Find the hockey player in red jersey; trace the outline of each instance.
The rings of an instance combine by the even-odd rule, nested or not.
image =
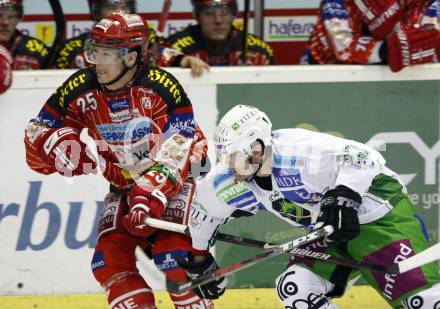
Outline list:
[[[189,207],[194,186],[189,177],[189,168],[193,148],[202,149],[202,157],[206,154],[205,140],[194,119],[191,103],[180,83],[169,73],[159,68],[145,65],[143,61],[148,42],[148,24],[139,15],[117,12],[102,20],[94,26],[85,45],[86,61],[95,65],[77,71],[64,82],[47,101],[36,118],[31,120],[26,130],[25,139],[27,162],[32,169],[43,174],[59,173],[66,176],[73,176],[95,173],[99,165],[104,177],[111,183],[110,192],[105,198],[98,229],[98,241],[92,261],[93,275],[105,290],[110,308],[156,308],[153,293],[136,268],[135,249],[137,245],[150,252],[157,266],[172,280],[185,282],[185,273],[177,266],[176,256],[187,256],[191,248],[190,238],[167,231],[156,230],[143,224],[146,217],[151,217],[186,224],[188,210],[182,207],[182,202]],[[194,292],[178,295],[170,294],[176,308],[213,308],[211,301],[199,298]],[[94,158],[87,146],[80,138],[82,129],[87,129],[90,136],[96,141],[99,158]]]
[[[22,0],[0,0],[0,44],[4,45],[12,56],[14,60],[13,67],[14,70],[27,70],[42,69],[49,56],[47,46],[40,40],[22,33],[16,28],[23,16],[23,7]]]
[[[356,1],[336,0],[323,0],[320,7],[317,25],[310,41],[310,48],[303,59],[302,63],[337,64],[387,64],[393,72],[397,72],[410,65],[438,62],[440,54],[439,10],[440,0],[360,0]]]
[[[182,52],[186,55],[191,55],[200,58],[211,66],[263,65],[270,65],[274,64],[273,52],[270,46],[262,40],[251,34],[247,34],[247,48],[243,46],[243,31],[240,30],[233,26],[233,21],[238,13],[237,0],[192,0],[193,9],[194,15],[197,21],[197,25],[191,25],[177,32],[166,39],[171,48],[175,49]],[[244,49],[246,52],[246,63],[243,63],[242,53]]]

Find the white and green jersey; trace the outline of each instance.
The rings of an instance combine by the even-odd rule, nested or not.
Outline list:
[[[359,212],[359,219],[361,224],[373,221],[385,215],[392,207],[389,202],[380,195],[368,191],[376,177],[382,175],[399,183],[401,189],[405,190],[397,175],[385,166],[385,160],[379,152],[363,144],[350,140],[340,138],[326,134],[302,129],[281,129],[273,132],[271,143],[271,188],[261,188],[255,180],[236,183],[232,171],[220,165],[215,166],[206,176],[197,182],[197,191],[193,206],[213,219],[212,224],[216,226],[227,218],[245,214],[254,214],[261,209],[271,212],[280,218],[295,226],[312,227],[320,210],[320,200],[326,191],[340,185],[344,185],[359,193],[363,199]],[[192,216],[193,224],[191,231],[193,239],[193,246],[198,249],[202,249],[207,246],[209,232],[212,228],[201,228],[200,215],[198,220]],[[197,234],[202,234],[199,241]]]

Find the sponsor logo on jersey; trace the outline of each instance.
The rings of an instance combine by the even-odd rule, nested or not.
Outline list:
[[[304,168],[306,165],[306,159],[305,157],[291,156],[283,156],[278,154],[274,154],[273,156],[274,164],[277,167],[287,167],[291,168],[300,169]]]
[[[75,89],[86,82],[86,74],[84,73],[70,79],[57,90],[58,93],[59,91],[59,102],[62,108],[64,105],[65,97]]]
[[[109,123],[105,124],[97,125],[98,130],[101,136],[105,141],[110,142],[136,141],[148,134],[151,134],[151,120],[148,118],[143,118],[141,119],[137,119],[137,121],[130,121],[119,123]]]
[[[157,82],[167,89],[171,96],[174,100],[174,103],[177,104],[181,103],[183,99],[182,96],[181,89],[179,84],[177,81],[173,81],[169,78],[167,73],[164,71],[157,69],[153,69],[149,71],[148,78],[152,81]]]
[[[109,100],[108,105],[111,111],[112,112],[114,113],[122,111],[130,108],[130,102],[128,98],[119,98],[121,99],[117,99]]]
[[[183,49],[187,48],[196,43],[193,37],[189,36],[184,36],[176,41],[176,42],[172,44],[172,48],[177,50],[180,51],[185,50]]]
[[[55,127],[59,127],[61,124],[61,120],[57,117],[56,117],[43,108],[38,115],[38,121],[46,126],[51,128]]]
[[[273,168],[273,172],[274,178],[278,187],[282,193],[284,197],[291,201],[295,203],[313,205],[318,204],[322,197],[322,194],[318,193],[312,193],[307,190],[301,180],[301,175],[298,170],[293,169],[289,169]]]
[[[151,109],[152,107],[152,103],[151,98],[147,96],[148,97],[142,97],[141,100],[142,107],[145,109]]]
[[[251,211],[248,206],[251,206],[258,202],[257,201],[257,200],[253,193],[249,191],[228,201],[227,204],[235,208],[237,208],[241,209],[246,208],[245,210],[247,211]],[[253,210],[256,207],[254,206],[250,208]]]
[[[274,172],[276,169],[275,179],[279,188],[283,189],[284,188],[288,188],[295,187],[303,185],[300,175],[297,171],[292,169],[288,169],[274,168]]]
[[[82,49],[83,45],[83,44],[82,40],[76,39],[78,40],[72,40],[65,43],[62,48],[58,55],[58,57],[56,60],[56,64],[57,68],[70,68],[71,65],[69,61],[69,57],[73,54],[76,49]],[[75,55],[75,61],[76,65],[78,68],[85,67],[85,62],[83,56],[79,55]],[[82,62],[79,61],[78,58],[82,58]]]
[[[104,258],[104,255],[102,251],[98,251],[94,254],[91,265],[92,271],[105,267],[106,265]]]
[[[245,193],[250,191],[246,183],[244,182],[240,182],[238,183],[234,183],[225,187],[215,194],[225,202],[227,202],[232,199]]]
[[[397,275],[393,274],[386,274],[374,272],[372,274],[376,282],[377,287],[381,291],[383,296],[389,300],[394,301],[410,291],[413,291],[426,285],[426,278],[420,267],[419,267],[405,273]],[[403,261],[415,255],[411,244],[408,239],[395,241],[368,255],[363,258],[366,262],[378,264],[389,265]]]
[[[253,193],[245,182],[241,182],[237,183],[233,183],[220,190],[216,195],[227,204],[236,208],[242,208],[248,206],[257,202],[256,198]]]
[[[220,184],[225,181],[229,179],[233,178],[233,173],[232,169],[229,169],[216,175],[213,180],[213,185],[216,190]]]
[[[160,253],[154,256],[154,261],[160,271],[169,271],[174,269],[178,267],[178,264],[175,257],[180,256],[186,258],[188,257],[188,251],[181,250],[177,250],[175,251],[163,253]]]
[[[148,88],[149,89],[145,88],[141,88],[143,87],[139,88],[138,87],[137,91],[145,94],[154,94],[154,91],[153,90]]]
[[[280,198],[272,202],[272,208],[282,215],[284,217],[289,219],[294,222],[303,226],[310,226],[312,221],[312,216],[310,212],[306,209],[284,198]]]
[[[125,110],[118,112],[114,113],[110,113],[111,120],[114,122],[119,122],[128,120],[131,118],[131,114],[129,110]]]
[[[40,41],[36,39],[31,39],[27,41],[25,46],[27,50],[31,51],[31,52],[40,54],[42,57],[46,57],[48,55],[48,51],[43,42]]]
[[[166,132],[166,137],[170,136],[175,133],[179,132],[179,134],[189,138],[193,137],[195,133],[195,121],[192,113],[174,113],[164,127],[163,131]]]

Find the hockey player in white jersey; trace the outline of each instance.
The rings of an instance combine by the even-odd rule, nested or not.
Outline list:
[[[313,245],[313,250],[376,264],[389,265],[423,251],[429,246],[423,221],[416,213],[406,193],[406,189],[398,175],[387,167],[381,154],[366,145],[357,142],[303,129],[284,129],[272,131],[271,123],[266,114],[251,106],[239,105],[231,109],[221,120],[216,129],[215,138],[218,163],[197,185],[197,195],[193,203],[190,228],[193,244],[193,257],[178,262],[192,279],[217,269],[216,262],[208,251],[210,242],[221,224],[229,218],[252,215],[259,210],[266,210],[295,226],[311,229],[324,224],[333,226],[335,231],[326,242]],[[305,258],[293,258],[276,281],[277,295],[286,308],[339,308],[331,302],[331,298],[342,296],[356,277],[362,276],[393,308],[440,308],[440,278],[437,264],[431,263],[399,275],[391,275],[345,267]],[[226,280],[222,279],[200,287],[195,290],[201,297],[215,299],[224,293]]]

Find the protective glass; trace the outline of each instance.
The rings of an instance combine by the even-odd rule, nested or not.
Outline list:
[[[87,61],[92,64],[105,64],[122,63],[124,59],[128,52],[128,48],[114,47],[97,44],[89,39],[85,42],[84,49],[84,54]]]

